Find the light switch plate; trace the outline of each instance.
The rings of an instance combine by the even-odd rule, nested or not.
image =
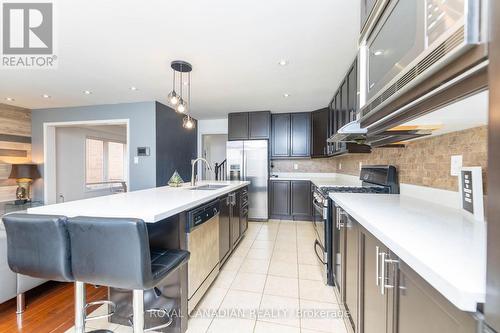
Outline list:
[[[342,170],[342,164],[343,163],[339,162],[339,170]]]
[[[453,176],[459,176],[460,174],[463,163],[463,156],[461,155],[455,155],[451,156],[451,163],[450,174]]]
[[[359,170],[362,170],[363,163],[361,162],[359,162]]]
[[[138,156],[134,156],[134,164],[138,164],[139,162],[139,157]]]

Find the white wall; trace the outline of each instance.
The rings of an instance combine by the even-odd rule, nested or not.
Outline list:
[[[93,127],[60,127],[56,128],[56,179],[57,201],[60,202],[59,194],[63,194],[65,201],[70,201],[111,194],[109,189],[87,191],[85,187],[85,173],[86,137],[93,137],[126,142],[126,126],[95,126]]]
[[[202,158],[203,145],[202,136],[206,134],[228,134],[228,122],[227,117],[223,119],[216,119],[198,120],[198,133],[197,156]],[[198,175],[202,174],[202,169],[201,165],[198,165]]]
[[[203,143],[203,147],[202,156],[207,159],[213,169],[215,167],[215,163],[220,163],[226,159],[226,152],[227,134],[204,134],[202,138]],[[203,179],[215,179],[215,172],[207,172],[207,168],[203,164]]]

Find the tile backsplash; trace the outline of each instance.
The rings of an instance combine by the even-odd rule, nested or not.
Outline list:
[[[463,166],[481,166],[483,170],[483,180],[486,184],[487,158],[487,126],[474,128],[410,142],[405,148],[374,148],[371,154],[353,154],[323,159],[289,160],[274,160],[272,172],[334,172],[352,175],[359,175],[359,169],[360,163],[364,165],[387,164],[395,165],[399,171],[400,182],[404,183],[450,190],[458,192],[458,177],[450,175],[450,161],[452,155],[463,155]],[[294,169],[294,164],[298,165],[298,169]]]

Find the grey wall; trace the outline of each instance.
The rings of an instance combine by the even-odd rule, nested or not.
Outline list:
[[[130,190],[135,190],[156,187],[156,119],[155,115],[156,109],[156,102],[143,102],[136,103],[104,105],[65,108],[43,109],[32,110],[32,158],[38,165],[43,178],[43,158],[44,154],[43,149],[43,124],[53,122],[87,121],[96,120],[129,119],[130,142],[127,143],[130,145]],[[139,157],[139,164],[134,164],[133,161],[136,154],[136,148],[142,146],[146,146],[150,147],[151,156],[147,157]],[[37,181],[34,185],[34,196],[36,200],[43,200],[43,181]]]

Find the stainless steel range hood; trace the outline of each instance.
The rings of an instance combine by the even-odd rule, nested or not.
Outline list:
[[[333,143],[336,142],[347,142],[364,143],[366,140],[367,132],[367,128],[361,128],[359,121],[353,121],[340,128],[336,134],[327,139],[327,142]]]

